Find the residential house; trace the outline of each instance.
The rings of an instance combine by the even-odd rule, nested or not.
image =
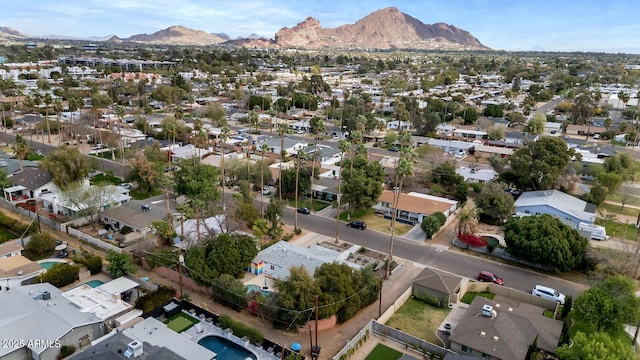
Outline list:
[[[428,145],[441,149],[446,152],[453,154],[467,154],[470,149],[474,148],[477,144],[470,142],[454,140],[436,139],[428,139]]]
[[[583,223],[594,224],[596,217],[596,204],[588,203],[576,197],[562,192],[558,190],[541,190],[539,191],[530,191],[522,193],[518,199],[514,202],[515,208],[516,216],[526,216],[546,214],[552,215],[573,228],[577,228],[581,222]]]
[[[395,192],[388,190],[383,190],[377,204],[372,207],[377,212],[384,215],[387,218],[391,218],[395,207],[397,221],[404,222],[411,224],[421,223],[424,218],[431,215],[436,212],[441,212],[447,217],[453,213],[457,209],[458,201],[456,201],[440,197],[414,192],[398,194],[397,206],[393,206]]]
[[[53,183],[51,174],[46,170],[39,168],[25,168],[20,172],[13,175],[10,179],[13,185],[13,186],[4,189],[4,194],[5,198],[13,203],[32,198],[40,198],[42,194],[57,193],[58,189]]]
[[[5,258],[6,258],[17,255],[21,255],[21,251],[23,250],[23,247],[19,240],[10,240],[0,244],[0,259]]]
[[[500,156],[504,158],[509,157],[514,153],[514,149],[509,147],[497,146],[488,145],[480,144],[475,145],[475,153],[479,156],[488,158],[490,155],[495,154]]]
[[[149,203],[145,203],[140,201],[130,201],[120,206],[107,209],[101,213],[100,220],[113,229],[118,230],[126,226],[130,228],[142,238],[145,238],[152,232],[151,225],[154,221],[162,220],[167,218],[167,210],[170,211],[172,216],[176,216],[175,201],[169,201],[169,210],[168,209],[163,195],[152,199],[148,199]]]
[[[190,159],[196,157],[202,159],[213,152],[213,148],[199,148],[192,144],[182,145],[175,144],[168,147],[161,148],[161,150],[169,152],[169,157],[172,162],[177,161],[181,159]]]
[[[285,136],[284,140],[281,138],[270,138],[256,144],[256,149],[261,149],[263,143],[268,146],[268,152],[280,155],[283,150],[289,155],[296,155],[299,150],[305,149],[309,146],[307,142]]]
[[[557,320],[544,316],[544,309],[530,304],[521,303],[515,300],[502,298],[492,300],[477,296],[471,303],[449,337],[451,344],[450,349],[457,353],[481,357],[485,359],[514,360],[526,360],[529,347],[535,343],[538,349],[548,354],[555,354],[563,326],[562,321]]]
[[[606,131],[606,127],[595,126],[583,125],[579,125],[569,124],[566,128],[565,133],[568,135],[588,136],[592,136],[598,134],[598,135],[603,133]]]
[[[544,131],[545,134],[555,136],[559,136],[562,132],[562,123],[558,122],[545,122]]]
[[[462,176],[466,182],[471,183],[486,183],[491,181],[497,178],[498,174],[494,169],[490,168],[478,168],[474,165],[470,167],[456,167],[456,173]]]
[[[488,134],[486,131],[470,129],[465,129],[459,128],[453,130],[453,137],[458,138],[466,139],[470,141],[477,140],[483,140],[488,138]]]
[[[36,277],[45,271],[39,263],[30,260],[20,254],[16,254],[11,256],[5,256],[0,259],[0,287],[5,287],[6,290],[26,284],[32,283]],[[13,247],[22,249],[21,246],[13,244]]]
[[[527,133],[516,131],[508,131],[510,132],[505,132],[504,139],[500,140],[508,146],[518,147],[523,146],[529,143],[533,143],[539,139],[539,135]]]
[[[216,354],[188,338],[170,329],[164,324],[153,317],[149,317],[128,328],[118,331],[111,332],[78,353],[71,356],[69,360],[97,360],[113,360],[144,359],[177,360],[195,359],[212,360],[216,358]]]
[[[413,281],[412,286],[412,295],[428,295],[436,298],[445,305],[456,302],[455,298],[460,290],[460,286],[462,278],[459,276],[426,267]]]
[[[40,198],[42,201],[42,208],[45,209],[53,214],[71,217],[76,217],[81,216],[83,211],[87,209],[92,204],[72,204],[63,196],[57,193],[47,193],[41,195]],[[100,194],[96,193],[96,195],[100,195],[103,200],[96,201],[103,205],[101,210],[119,206],[126,203],[131,200],[131,196],[129,194],[129,189],[120,186],[110,185],[104,185],[108,188]],[[95,185],[90,185],[88,180],[84,183],[85,189]]]
[[[341,152],[338,148],[319,144],[316,146],[310,146],[305,149],[307,155],[307,159],[313,159],[315,154],[315,161],[318,163],[333,164],[340,161]]]
[[[82,311],[76,304],[63,297],[59,289],[48,283],[40,283],[30,285],[18,286],[0,291],[0,308],[12,310],[3,315],[3,324],[0,328],[0,339],[12,339],[25,341],[0,348],[0,359],[22,359],[53,360],[58,356],[61,346],[84,347],[107,332],[107,328],[103,325],[104,321],[97,317],[91,312]]]
[[[312,276],[317,268],[326,263],[338,262],[339,263],[345,263],[354,268],[359,269],[359,265],[346,261],[352,252],[347,251],[341,252],[317,245],[308,247],[304,247],[284,241],[279,242],[259,252],[257,256],[251,261],[247,271],[256,275],[265,274],[268,278],[284,280],[288,278],[292,267],[302,267]]]

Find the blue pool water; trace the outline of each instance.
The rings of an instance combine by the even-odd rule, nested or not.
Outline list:
[[[257,360],[257,357],[252,352],[237,344],[236,344],[229,340],[218,336],[207,336],[198,341],[198,344],[216,353],[217,354],[216,359],[235,360]]]
[[[259,286],[252,284],[250,284],[245,286],[247,290],[247,294],[251,294],[253,292],[263,292],[261,293],[265,296],[269,296],[271,293],[270,291],[264,290]]]
[[[104,284],[104,282],[100,280],[92,280],[85,283],[85,284],[93,288],[95,288],[103,284]]]
[[[42,268],[47,270],[52,268],[53,266],[57,264],[61,264],[62,262],[49,261],[47,262],[43,262],[39,263]]]

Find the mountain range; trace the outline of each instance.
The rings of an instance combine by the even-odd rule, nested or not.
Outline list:
[[[254,34],[235,40],[223,33],[210,33],[181,26],[172,26],[151,34],[138,34],[123,39],[117,36],[85,38],[91,41],[124,42],[164,45],[191,45],[202,46],[219,44],[255,48],[297,48],[318,49],[327,48],[396,49],[455,50],[472,49],[489,49],[470,33],[455,26],[443,23],[425,24],[419,20],[398,10],[393,6],[373,12],[353,24],[347,24],[334,28],[323,28],[317,19],[309,17],[292,28],[283,27],[270,39],[261,38]],[[10,27],[0,27],[0,40],[12,40],[25,39],[29,37]],[[75,39],[59,35],[47,35],[39,38],[50,39]]]

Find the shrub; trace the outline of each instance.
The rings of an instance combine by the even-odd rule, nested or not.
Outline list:
[[[445,304],[436,297],[428,294],[429,293],[418,293],[413,295],[413,297],[417,300],[434,307],[441,308],[445,308]]]
[[[135,303],[135,308],[142,310],[144,314],[148,314],[157,308],[165,304],[174,297],[176,293],[174,289],[170,287],[164,286],[160,286],[154,291],[146,294],[138,298]]]
[[[56,242],[54,238],[47,232],[43,232],[39,234],[32,235],[30,241],[24,246],[24,250],[30,254],[37,255],[50,252],[54,250],[56,246]]]
[[[59,288],[71,284],[79,279],[79,265],[71,265],[67,263],[59,263],[61,264],[56,264],[45,272],[36,278],[36,282],[47,282]]]
[[[58,360],[64,359],[65,358],[69,356],[75,352],[76,348],[73,346],[62,345],[60,348],[60,351],[56,358]]]
[[[90,256],[79,257],[74,260],[79,263],[84,265],[90,271],[91,275],[94,275],[100,273],[103,265],[101,256],[95,255],[88,255]]]
[[[426,236],[427,239],[431,239],[433,235],[437,233],[441,227],[441,226],[438,219],[432,216],[431,216],[423,218],[421,224],[421,229],[425,232]]]
[[[480,247],[485,246],[489,243],[487,241],[474,234],[463,234],[458,234],[458,238],[469,246],[472,247]]]
[[[438,223],[442,226],[445,224],[447,219],[445,214],[441,212],[436,212],[432,214],[431,217],[438,219]]]
[[[128,226],[124,226],[120,229],[120,233],[123,234],[127,234],[133,232],[132,228]]]
[[[264,338],[262,333],[258,330],[254,328],[248,326],[240,322],[233,320],[230,316],[226,315],[220,315],[218,320],[222,328],[231,328],[236,336],[241,338],[245,336],[249,338],[251,342],[255,344],[262,343]]]
[[[474,183],[470,185],[475,193],[480,193],[483,187],[483,184],[479,183]]]

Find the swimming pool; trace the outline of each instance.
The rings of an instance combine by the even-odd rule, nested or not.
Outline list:
[[[249,295],[254,292],[261,292],[263,296],[268,296],[272,293],[270,291],[264,290],[259,286],[258,285],[250,284],[245,286],[247,290],[247,294],[249,294]]]
[[[100,280],[90,280],[90,281],[83,283],[93,288],[95,288],[99,286],[104,284],[104,282]]]
[[[217,354],[216,359],[234,360],[257,360],[257,357],[252,352],[237,344],[227,339],[217,336],[212,335],[210,336],[206,336],[198,341],[198,344],[216,353]]]
[[[44,269],[51,269],[54,265],[58,264],[65,263],[65,261],[42,261],[44,262],[39,262],[39,265]]]

